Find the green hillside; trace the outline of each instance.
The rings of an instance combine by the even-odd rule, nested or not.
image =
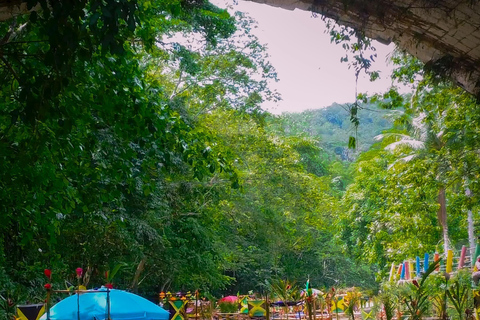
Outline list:
[[[328,153],[337,155],[343,160],[354,160],[362,151],[366,151],[374,142],[374,137],[392,126],[391,122],[387,116],[390,111],[378,108],[376,105],[362,105],[362,109],[359,113],[360,117],[360,124],[356,133],[354,127],[349,120],[350,116],[347,104],[339,104],[335,103],[325,109],[309,110],[299,113],[285,113],[281,115],[279,125],[276,129],[283,131],[284,134],[293,136],[304,135],[320,140],[320,146],[325,149]],[[348,149],[348,137],[357,135],[358,146],[356,150]]]

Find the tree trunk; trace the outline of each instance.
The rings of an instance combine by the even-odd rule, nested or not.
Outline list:
[[[469,209],[467,212],[468,231],[468,235],[470,250],[471,262],[471,266],[473,269],[476,257],[474,257],[476,248],[476,242],[474,234],[474,232],[473,215],[471,210]],[[471,192],[469,188],[466,188],[465,193],[467,197],[471,197]]]
[[[471,267],[473,268],[476,258],[475,256],[474,258],[476,247],[476,243],[474,235],[473,215],[471,210],[468,210],[468,235],[470,248],[471,260]]]
[[[442,229],[444,245],[444,255],[446,256],[449,246],[448,247],[449,242],[448,233],[447,214],[446,209],[446,201],[445,188],[446,187],[442,186],[439,189],[438,198],[438,202],[440,206],[439,210],[437,214],[438,221]]]
[[[140,262],[138,266],[137,267],[132,284],[131,289],[132,287],[132,292],[137,293],[138,291],[138,284],[140,277],[140,276],[144,269],[146,261],[146,257],[144,257]]]

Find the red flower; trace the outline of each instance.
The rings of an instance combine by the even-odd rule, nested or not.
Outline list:
[[[51,290],[52,287],[50,283],[48,283],[44,285],[44,288],[48,290]]]
[[[51,270],[47,269],[46,269],[44,271],[45,276],[49,279],[51,279],[51,273],[52,275]]]
[[[113,289],[113,285],[111,283],[107,283],[106,285],[105,283],[105,287],[109,289]]]
[[[420,287],[417,281],[417,280],[414,279],[412,282],[418,289]]]
[[[334,287],[331,288],[332,292],[336,292],[335,291]]]
[[[76,270],[77,278],[80,279],[82,277],[83,273],[83,269],[81,268],[77,268]]]

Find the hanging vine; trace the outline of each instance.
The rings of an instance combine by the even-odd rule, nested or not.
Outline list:
[[[376,49],[373,45],[371,39],[367,38],[363,32],[349,27],[342,26],[330,19],[326,21],[327,30],[331,37],[331,42],[337,44],[341,44],[345,52],[345,56],[341,57],[340,61],[348,64],[348,68],[354,70],[355,82],[355,101],[347,106],[350,117],[350,121],[353,125],[354,129],[354,135],[349,136],[348,147],[354,150],[357,146],[357,133],[360,122],[358,115],[358,111],[362,108],[360,103],[363,95],[358,93],[358,81],[360,74],[365,73],[370,79],[370,81],[374,81],[379,78],[379,71],[371,69],[373,63],[377,57]]]

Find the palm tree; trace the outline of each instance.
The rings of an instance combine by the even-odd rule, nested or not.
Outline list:
[[[446,203],[446,181],[445,176],[451,169],[451,165],[447,159],[442,156],[442,152],[446,145],[446,139],[444,139],[443,120],[442,114],[431,115],[426,112],[422,112],[418,115],[414,117],[404,112],[396,122],[402,125],[404,133],[394,132],[388,132],[375,137],[376,140],[394,140],[384,148],[392,152],[401,151],[401,157],[391,164],[389,168],[394,166],[398,162],[409,162],[413,160],[423,160],[430,164],[436,181],[438,186],[438,194],[437,201],[439,205],[439,209],[437,213],[437,220],[442,230],[445,255],[449,247],[449,242]]]

